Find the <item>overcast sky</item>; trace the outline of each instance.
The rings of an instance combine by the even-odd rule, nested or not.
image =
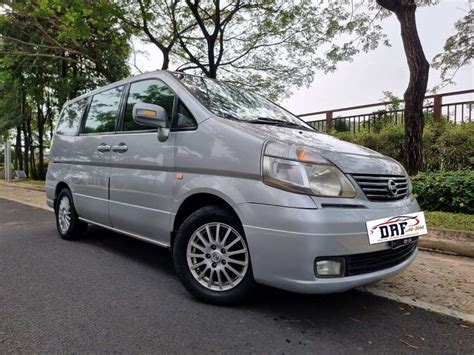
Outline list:
[[[283,106],[296,114],[311,112],[380,101],[383,97],[383,91],[391,91],[401,98],[408,82],[409,75],[400,35],[399,23],[394,16],[390,16],[381,23],[392,44],[389,48],[382,46],[371,52],[357,55],[352,62],[340,64],[337,71],[326,75],[318,74],[310,88],[299,89],[289,98],[282,102]],[[469,1],[441,0],[437,6],[417,8],[417,20],[418,30],[427,59],[431,62],[435,55],[441,52],[446,39],[455,32],[454,23],[465,14],[469,8]],[[147,52],[137,57],[137,65],[143,71],[155,70],[160,66],[160,53],[151,45],[143,46],[138,44],[136,48]],[[442,92],[467,89],[473,88],[474,80],[473,66],[461,69],[454,78],[458,85],[445,87]],[[428,88],[431,88],[439,83],[439,73],[431,68]]]

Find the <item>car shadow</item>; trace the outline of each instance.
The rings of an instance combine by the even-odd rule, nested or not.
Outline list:
[[[87,231],[80,240],[80,242],[97,246],[108,252],[128,258],[161,272],[168,274],[173,274],[175,273],[170,251],[171,250],[130,237],[99,227],[89,225]]]
[[[258,319],[262,326],[287,332],[289,337],[283,341],[294,343],[303,351],[307,340],[312,337],[328,339],[332,342],[339,342],[342,334],[351,341],[347,345],[351,347],[355,345],[364,347],[375,339],[382,340],[386,346],[406,350],[398,337],[411,334],[423,329],[423,335],[428,342],[430,329],[434,324],[439,327],[442,322],[447,328],[454,321],[448,317],[434,314],[427,319],[423,314],[423,310],[356,290],[336,294],[316,295],[297,294],[261,285],[257,286],[251,296],[241,304],[232,306],[219,306],[201,303],[192,297],[183,287],[179,287],[180,282],[175,272],[170,250],[97,227],[90,227],[80,242],[95,246],[108,252],[141,264],[157,273],[175,281],[174,286],[167,281],[172,294],[179,302],[183,308],[190,307],[198,312],[210,312],[216,317],[227,319],[233,315],[236,319]],[[429,319],[430,324],[424,323]]]
[[[301,319],[307,319],[302,321],[311,324],[316,318],[319,322],[322,316],[334,316],[335,311],[347,315],[347,319],[352,319],[356,322],[360,313],[367,313],[371,304],[379,298],[357,291],[351,291],[337,294],[321,295],[303,295],[285,291],[262,285],[258,285],[250,298],[243,304],[233,307],[252,309],[262,311],[266,310],[273,314],[277,314],[276,319],[287,319],[294,318],[297,313]],[[94,226],[89,226],[88,230],[80,242],[96,246],[116,255],[130,259],[156,271],[176,278],[176,282],[180,282],[175,272],[170,250]],[[194,300],[188,294],[184,293],[187,300]]]

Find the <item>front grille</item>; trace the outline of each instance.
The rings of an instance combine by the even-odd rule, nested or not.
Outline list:
[[[397,248],[368,253],[350,255],[345,257],[346,261],[346,267],[345,276],[351,276],[364,274],[381,270],[396,266],[409,258],[415,251],[417,243],[416,241]]]
[[[367,174],[363,175],[359,174],[353,174],[352,176],[365,194],[368,200],[373,201],[389,201],[402,199],[406,197],[408,193],[408,180],[406,176],[400,175],[371,175]]]

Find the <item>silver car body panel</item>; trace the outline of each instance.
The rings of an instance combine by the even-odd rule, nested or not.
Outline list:
[[[110,177],[109,215],[112,227],[126,232],[147,237],[163,244],[169,244],[169,226],[171,215],[170,209],[175,175],[173,171],[174,161],[174,145],[176,134],[172,133],[166,142],[161,143],[156,140],[156,132],[144,133],[117,134],[109,140],[112,146],[125,143],[129,149],[124,153],[112,153]]]
[[[242,222],[249,247],[254,277],[260,283],[298,292],[313,293],[336,292],[372,282],[400,271],[414,259],[415,254],[395,267],[362,275],[330,279],[318,279],[314,272],[314,261],[317,256],[349,255],[389,249],[388,243],[369,245],[365,221],[420,211],[417,201],[410,195],[404,199],[390,202],[370,202],[349,174],[407,175],[399,163],[372,150],[339,140],[323,133],[265,125],[258,125],[220,118],[209,111],[183,86],[175,76],[167,72],[153,72],[124,80],[100,89],[95,92],[151,77],[161,79],[172,89],[193,115],[198,126],[194,131],[172,131],[166,142],[159,142],[155,132],[117,132],[71,136],[54,135],[46,186],[48,204],[53,207],[59,183],[65,184],[71,189],[77,211],[81,219],[130,236],[163,246],[169,246],[177,212],[186,199],[197,194],[211,194],[227,202],[234,210]],[[265,185],[261,180],[261,158],[264,145],[268,140],[310,146],[348,175],[357,191],[355,198],[324,198],[288,192]],[[112,146],[125,143],[129,149],[125,152],[97,152],[100,143]],[[71,101],[90,96],[93,92]]]

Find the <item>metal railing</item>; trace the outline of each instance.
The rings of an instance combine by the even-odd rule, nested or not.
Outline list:
[[[381,102],[370,104],[339,108],[330,110],[306,113],[297,116],[301,118],[308,117],[315,118],[306,122],[318,130],[328,132],[334,129],[338,131],[346,131],[355,133],[362,129],[375,130],[385,124],[389,123],[400,124],[404,124],[404,112],[403,108],[393,109],[393,102]],[[423,109],[427,120],[432,119],[435,123],[444,119],[455,124],[467,122],[472,122],[474,115],[474,89],[465,90],[425,96],[425,104]],[[443,102],[445,97],[457,97],[469,95],[470,100],[456,100],[453,102]],[[371,112],[366,111],[370,108],[379,108]],[[343,113],[343,116],[334,116],[339,113]],[[400,100],[400,104],[403,105],[403,100]]]

